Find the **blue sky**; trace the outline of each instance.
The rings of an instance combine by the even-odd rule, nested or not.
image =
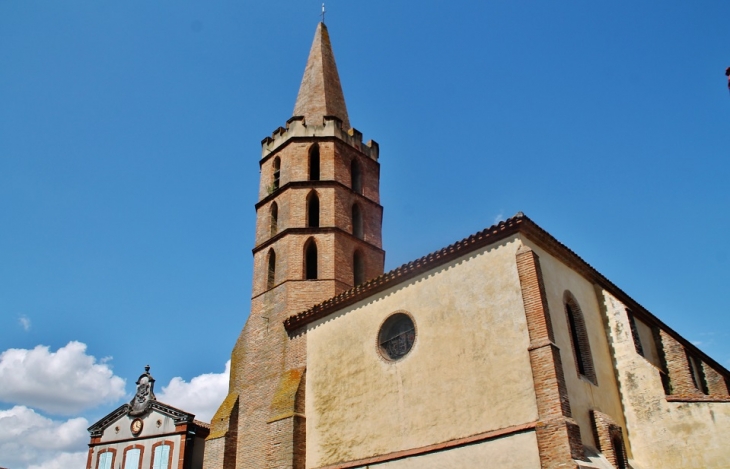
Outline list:
[[[260,141],[290,118],[322,2],[309,0],[253,2],[131,1],[0,1],[0,351],[48,346],[48,356],[62,348],[94,370],[127,380],[92,406],[63,413],[6,397],[0,412],[23,404],[56,423],[79,415],[90,423],[120,404],[147,363],[162,387],[178,376],[188,383],[200,375],[221,373],[249,311]],[[375,2],[329,2],[327,19],[352,125],[380,144],[386,269],[397,267],[522,210],[652,312],[725,366],[730,366],[730,308],[725,298],[730,282],[730,194],[730,99],[723,70],[730,65],[729,1],[563,2]],[[18,459],[14,467],[52,467],[48,461]],[[66,347],[75,340],[87,348]]]

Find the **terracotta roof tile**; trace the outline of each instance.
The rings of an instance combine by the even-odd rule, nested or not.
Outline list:
[[[210,424],[196,419],[193,420],[193,421],[195,425],[210,430],[211,427]]]

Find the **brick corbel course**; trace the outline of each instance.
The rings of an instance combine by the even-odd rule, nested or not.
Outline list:
[[[578,424],[572,419],[559,348],[555,345],[543,279],[538,256],[531,248],[522,245],[515,255],[530,340],[529,352],[535,390],[539,420],[536,426],[536,433],[542,469],[564,468],[577,468],[576,459],[585,460]]]

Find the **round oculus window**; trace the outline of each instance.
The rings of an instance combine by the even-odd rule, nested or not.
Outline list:
[[[411,349],[414,343],[416,334],[415,326],[411,317],[403,313],[395,313],[388,318],[381,327],[378,337],[378,343],[381,354],[387,359],[392,360],[398,360],[407,354]]]

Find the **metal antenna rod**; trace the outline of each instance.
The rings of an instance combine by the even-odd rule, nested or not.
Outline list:
[[[321,13],[322,21],[323,25],[325,22],[325,5],[326,4],[322,3],[322,9]]]

